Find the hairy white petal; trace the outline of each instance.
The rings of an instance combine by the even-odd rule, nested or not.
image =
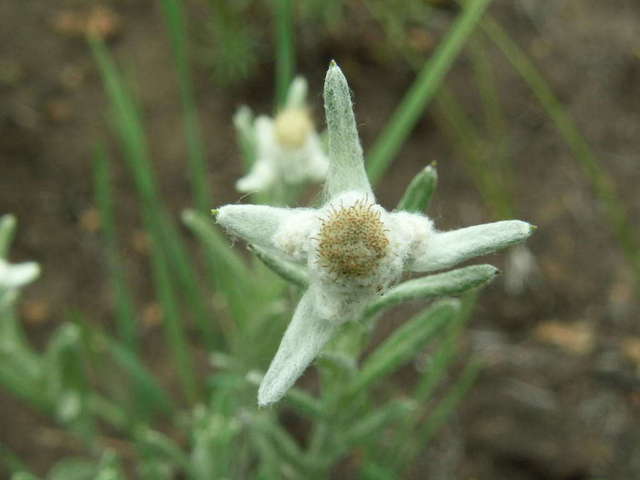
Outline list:
[[[40,272],[40,266],[35,262],[27,262],[16,264],[10,264],[3,259],[0,258],[0,289],[4,290],[15,289],[19,288],[31,282],[37,278]]]
[[[291,214],[280,226],[274,235],[272,239],[273,244],[278,251],[284,253],[293,259],[299,262],[303,262],[307,261],[309,250],[311,232],[315,231],[319,222],[319,216],[317,211],[313,209],[303,209],[299,209],[291,210]]]
[[[277,352],[269,368],[260,385],[258,393],[258,404],[263,407],[279,400],[301,375],[308,366],[317,356],[322,348],[332,337],[338,325],[321,318],[316,311],[314,291],[308,290],[302,298],[284,335]]]
[[[425,248],[434,233],[433,223],[429,218],[424,215],[402,211],[390,213],[387,220],[390,240],[394,246],[394,252],[396,256],[401,257],[404,266],[413,264],[416,258],[419,258],[425,252]]]
[[[307,158],[307,174],[310,180],[315,181],[321,181],[326,178],[329,167],[329,159],[323,149],[322,144],[316,132],[313,132],[309,137],[307,142],[306,149],[308,157]]]
[[[304,108],[306,103],[307,89],[308,91],[307,82],[303,77],[298,76],[293,79],[290,85],[287,96],[285,104],[285,108],[290,109],[295,109]]]
[[[345,191],[354,190],[373,195],[364,167],[363,154],[359,139],[348,85],[346,79],[337,64],[332,61],[326,76],[324,90],[324,98],[329,140],[329,152],[330,164],[326,188],[329,199]]]
[[[473,257],[488,254],[511,245],[521,242],[530,236],[534,227],[528,223],[516,220],[511,220],[479,225],[447,232],[437,232],[428,239],[422,253],[409,267],[412,271],[421,272],[432,271],[447,268]]]
[[[264,157],[260,157],[254,164],[249,174],[239,179],[236,183],[236,189],[241,192],[259,192],[267,190],[273,185],[276,180],[276,173],[270,161]]]
[[[272,238],[279,228],[290,216],[294,215],[295,209],[280,208],[261,205],[226,205],[218,209],[216,215],[216,221],[232,234],[240,237],[250,243],[255,244],[264,248],[274,248]]]

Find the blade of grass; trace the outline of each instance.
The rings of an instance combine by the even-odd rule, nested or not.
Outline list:
[[[274,8],[276,35],[276,108],[278,109],[284,105],[289,87],[293,77],[295,66],[295,51],[293,26],[294,18],[293,4],[292,0],[275,0],[275,8]]]
[[[640,290],[640,241],[637,231],[630,222],[626,207],[618,194],[614,180],[602,165],[555,94],[534,63],[500,25],[494,19],[487,17],[482,24],[482,29],[501,51],[533,92],[543,108],[552,121],[591,181],[597,196],[604,206],[607,218],[625,254],[632,265],[638,290]]]
[[[485,202],[491,209],[494,218],[512,218],[513,203],[507,189],[503,187],[500,165],[491,166],[489,158],[493,153],[493,148],[482,136],[477,126],[470,120],[470,116],[465,112],[455,96],[447,87],[443,86],[436,100],[436,118],[441,127],[455,149],[459,151],[459,156],[463,159],[465,167]]]
[[[429,102],[437,91],[445,76],[460,52],[464,44],[480,20],[492,0],[476,0],[467,2],[461,14],[432,57],[427,61],[411,87],[402,100],[373,146],[368,157],[367,167],[370,180],[374,184],[379,181],[404,143]]]
[[[131,351],[135,351],[137,342],[137,329],[134,309],[129,287],[125,278],[114,215],[110,181],[109,160],[107,150],[103,144],[99,144],[96,148],[94,159],[94,185],[96,201],[99,210],[101,230],[104,234],[107,251],[107,259],[111,286],[115,295],[116,315],[119,337]]]
[[[351,395],[355,394],[369,388],[372,384],[389,375],[415,355],[421,349],[438,335],[444,326],[455,319],[460,309],[458,300],[448,299],[439,301],[430,308],[407,321],[379,346],[367,359],[364,363],[361,370],[349,390]]]
[[[196,275],[175,226],[170,222],[158,195],[156,184],[150,162],[148,148],[139,113],[131,96],[125,87],[120,75],[103,42],[99,37],[91,36],[89,41],[94,57],[97,61],[104,84],[112,105],[115,127],[121,139],[127,164],[133,175],[141,201],[145,224],[154,241],[166,251],[157,254],[160,262],[170,262],[174,267],[188,303],[193,310],[197,325],[202,332],[206,343],[211,348],[216,344],[207,313],[206,303],[198,284]],[[166,265],[163,269],[170,270]]]
[[[169,30],[177,73],[184,117],[184,127],[188,150],[188,156],[192,190],[196,207],[200,212],[206,212],[212,199],[210,190],[207,181],[206,156],[199,123],[189,64],[188,41],[185,18],[181,0],[162,0],[163,11]]]
[[[175,297],[174,288],[171,282],[170,274],[164,261],[159,247],[155,243],[152,247],[152,267],[155,286],[162,308],[164,325],[168,344],[172,353],[185,396],[191,404],[195,403],[198,397],[198,390],[191,358],[189,354],[189,347],[184,330],[182,327],[178,303]]]
[[[410,461],[418,454],[425,449],[430,441],[437,432],[444,424],[473,385],[479,373],[481,367],[478,363],[471,361],[466,366],[456,382],[450,389],[445,396],[430,414],[426,422],[418,428],[418,434],[419,440],[414,443],[406,444],[407,453],[402,457],[406,460],[400,462],[399,465],[403,466],[404,470],[414,462]]]

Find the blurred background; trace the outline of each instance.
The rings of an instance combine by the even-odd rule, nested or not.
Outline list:
[[[640,211],[640,3],[634,0],[494,0],[488,13],[502,31],[477,27],[376,190],[381,204],[391,210],[412,177],[429,162],[437,161],[440,185],[428,212],[441,230],[515,217],[539,226],[527,247],[488,258],[505,273],[484,290],[462,341],[484,365],[476,384],[417,464],[412,478],[447,479],[640,479],[640,255],[637,242]],[[95,199],[92,165],[96,144],[105,143],[114,159],[112,169],[114,200],[127,274],[133,288],[146,362],[164,383],[171,384],[173,375],[162,345],[162,310],[153,298],[148,269],[149,241],[137,207],[133,181],[119,160],[121,154],[109,132],[106,116],[108,100],[85,34],[99,32],[130,83],[142,113],[161,195],[173,217],[191,206],[180,87],[166,25],[159,2],[143,0],[4,0],[0,5],[0,213],[15,213],[20,225],[10,260],[36,260],[42,265],[42,278],[26,289],[18,308],[30,340],[41,349],[57,325],[77,311],[111,331],[114,304],[104,268],[100,217]],[[311,0],[295,4],[295,71],[309,80],[309,102],[317,127],[324,128],[321,89],[329,59],[336,59],[350,81],[364,150],[368,150],[406,92],[459,13],[456,1]],[[212,192],[211,207],[238,201],[242,197],[232,186],[245,172],[231,117],[242,103],[267,115],[274,110],[276,17],[269,1],[190,0],[184,2],[195,98],[205,144],[206,182]],[[62,434],[54,422],[0,389],[0,441],[42,474],[64,455],[80,454],[84,446]],[[394,317],[379,326],[381,337],[395,328]],[[334,478],[350,478],[339,467]]]

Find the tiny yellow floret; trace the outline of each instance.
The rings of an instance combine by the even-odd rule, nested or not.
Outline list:
[[[389,244],[384,225],[380,217],[380,211],[373,209],[374,205],[365,201],[359,201],[349,207],[344,207],[332,210],[328,218],[323,220],[318,239],[318,257],[321,266],[339,277],[350,279],[366,277],[374,273],[387,252]]]
[[[282,147],[293,150],[298,149],[304,146],[308,137],[313,131],[314,126],[307,109],[295,108],[297,109],[290,108],[282,111],[276,116],[274,126],[275,133],[277,140]]]

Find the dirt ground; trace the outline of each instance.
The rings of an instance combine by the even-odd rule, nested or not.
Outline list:
[[[466,337],[469,345],[486,365],[479,381],[415,473],[416,478],[498,480],[573,480],[601,478],[627,480],[640,478],[640,306],[634,290],[632,272],[615,239],[587,177],[530,92],[496,50],[490,50],[511,140],[510,158],[515,172],[513,191],[518,216],[540,226],[528,245],[539,268],[523,292],[508,295],[501,279],[484,291]],[[43,266],[43,277],[25,292],[21,308],[31,338],[40,346],[56,325],[75,309],[107,325],[112,311],[94,211],[91,162],[95,142],[106,138],[104,93],[88,47],[69,19],[69,12],[85,12],[88,2],[77,0],[6,0],[0,3],[0,213],[13,212],[20,221],[11,260],[38,260]],[[640,3],[635,0],[497,0],[491,10],[539,65],[616,184],[633,218],[640,217],[640,164]],[[134,73],[157,173],[173,214],[190,205],[178,89],[158,1],[114,0],[99,3],[108,9],[102,25],[112,36],[109,44],[127,71]],[[329,58],[336,58],[346,72],[353,89],[364,148],[370,146],[414,75],[403,61],[378,54],[387,40],[358,1],[351,1],[347,13],[348,26],[328,34],[315,28],[298,30],[298,70],[308,78],[312,92],[319,92]],[[441,183],[430,212],[441,230],[493,220],[461,159],[451,148],[430,110],[418,125],[378,190],[381,203],[392,208],[410,178],[426,163],[437,159]],[[230,119],[236,107],[245,102],[261,113],[270,111],[274,67],[267,44],[261,54],[256,76],[231,88],[217,85],[201,62],[195,68],[196,92],[206,138],[212,205],[236,201],[240,196],[231,187],[243,170]],[[75,448],[55,441],[54,425],[0,391],[0,439],[42,474],[59,457]],[[141,228],[130,178],[118,167],[115,172],[120,226],[129,254],[129,267],[143,313],[151,311]],[[480,112],[467,57],[460,59],[447,80],[474,115]],[[310,94],[317,120],[321,119],[320,93]],[[450,12],[432,33],[437,39],[454,15]],[[159,328],[149,320],[150,355]],[[486,259],[504,269],[505,253]],[[202,9],[201,1],[186,2],[192,15]],[[153,366],[162,375],[161,362]]]

